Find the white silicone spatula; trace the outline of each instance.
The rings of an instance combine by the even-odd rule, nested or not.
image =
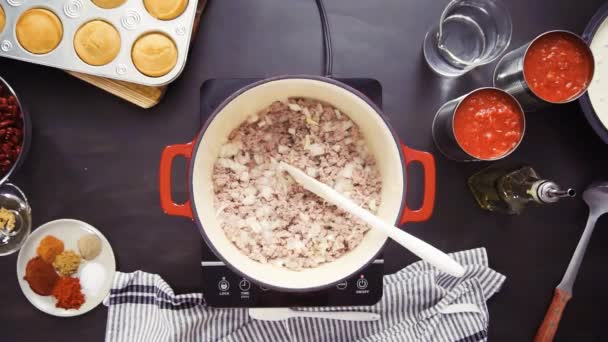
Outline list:
[[[422,259],[444,272],[456,277],[460,277],[464,275],[464,268],[458,263],[446,254],[431,245],[392,225],[385,222],[367,210],[363,209],[351,200],[344,196],[325,184],[318,181],[297,168],[283,162],[280,162],[280,168],[290,174],[296,182],[323,199],[367,223],[374,229],[378,229]]]

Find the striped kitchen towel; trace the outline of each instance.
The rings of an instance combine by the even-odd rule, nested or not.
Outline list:
[[[502,287],[505,277],[489,268],[485,249],[481,248],[452,254],[455,259],[465,266],[467,272],[461,279],[444,274],[422,261],[413,264],[394,274],[385,276],[383,298],[375,306],[301,309],[313,311],[362,311],[379,313],[382,319],[372,322],[353,322],[312,318],[293,318],[275,322],[252,320],[245,309],[221,309],[206,307],[202,294],[176,295],[160,276],[139,271],[132,273],[117,273],[111,292],[103,303],[109,307],[106,336],[106,342],[223,341],[253,341],[257,342],[302,341],[355,341],[364,342],[387,341],[447,341],[469,342],[486,341],[489,317],[486,301]]]

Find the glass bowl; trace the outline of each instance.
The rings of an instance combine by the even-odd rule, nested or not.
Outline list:
[[[0,256],[8,255],[18,251],[25,242],[31,231],[31,209],[24,193],[16,186],[10,183],[6,183],[0,187],[0,208],[5,208],[15,216],[15,226],[12,230],[5,227],[0,228]]]

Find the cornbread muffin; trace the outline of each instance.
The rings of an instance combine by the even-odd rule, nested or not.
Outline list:
[[[74,47],[79,57],[87,64],[95,66],[99,66],[107,64],[114,60],[120,51],[121,41],[119,32],[110,24],[101,20],[93,20],[80,27],[76,33],[74,39]]]
[[[0,7],[0,33],[2,32],[5,25],[6,20],[4,11],[1,5]]]
[[[96,5],[101,8],[108,9],[116,8],[120,6],[126,2],[126,0],[92,0],[92,2]]]
[[[34,8],[26,11],[19,17],[16,26],[16,36],[21,46],[26,50],[35,54],[45,54],[51,52],[58,46],[62,39],[63,33],[63,29],[61,21],[54,13],[49,10],[40,8]]]
[[[188,0],[144,0],[144,4],[147,11],[154,17],[161,20],[172,20],[176,18],[182,14],[186,8],[188,4]]]
[[[174,68],[177,62],[177,48],[173,40],[161,33],[148,33],[137,39],[132,48],[132,59],[135,66],[139,71],[145,75],[152,77],[159,77],[167,74]]]

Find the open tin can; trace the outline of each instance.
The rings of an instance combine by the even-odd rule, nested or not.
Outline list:
[[[457,161],[492,161],[504,158],[512,153],[519,145],[523,139],[525,132],[525,117],[523,109],[515,97],[501,89],[490,87],[476,89],[462,96],[447,102],[439,109],[435,116],[432,127],[432,133],[433,139],[438,150],[448,158]],[[486,158],[474,155],[466,150],[458,140],[455,127],[455,118],[462,103],[469,97],[483,91],[495,91],[507,97],[511,100],[521,121],[521,126],[520,135],[515,145],[502,154],[492,158]]]
[[[514,96],[519,102],[525,111],[533,111],[552,104],[561,104],[571,102],[577,99],[585,93],[591,81],[594,70],[594,57],[587,43],[579,36],[569,31],[559,30],[553,30],[541,34],[528,43],[504,55],[499,61],[496,66],[493,78],[495,87],[502,89]],[[591,70],[591,74],[587,83],[577,94],[562,101],[552,101],[541,97],[532,89],[524,71],[524,67],[526,58],[529,54],[531,46],[542,38],[555,34],[561,34],[571,39],[585,49],[586,58],[590,58]]]

